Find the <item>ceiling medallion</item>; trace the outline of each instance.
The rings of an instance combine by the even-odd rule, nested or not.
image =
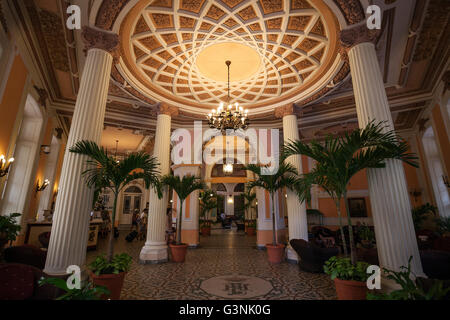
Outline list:
[[[220,130],[224,135],[227,129],[236,130],[240,129],[245,130],[249,125],[248,112],[247,108],[244,113],[243,107],[242,109],[237,102],[233,105],[229,103],[230,101],[230,69],[231,61],[227,60],[226,63],[228,70],[228,107],[224,109],[224,104],[225,103],[221,102],[217,110],[213,109],[211,113],[207,116],[209,127],[215,129],[213,128]]]

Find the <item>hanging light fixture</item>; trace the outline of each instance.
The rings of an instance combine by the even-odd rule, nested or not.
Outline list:
[[[228,128],[229,129],[236,130],[241,129],[245,130],[249,125],[248,112],[247,108],[245,111],[237,102],[234,104],[230,104],[230,69],[231,61],[227,60],[226,63],[228,70],[228,105],[226,109],[223,102],[221,102],[217,110],[213,109],[207,116],[209,127],[220,130],[224,134]]]
[[[228,164],[223,164],[223,172],[226,174],[232,174],[233,172],[233,164],[231,163],[226,163]]]
[[[4,155],[1,155],[0,158],[0,177],[2,177],[6,175],[9,171],[11,165],[14,161],[14,158],[10,158],[7,162]]]

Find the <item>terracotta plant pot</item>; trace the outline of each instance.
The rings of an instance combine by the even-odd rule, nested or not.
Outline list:
[[[123,285],[126,272],[122,272],[118,274],[110,274],[96,275],[92,273],[91,274],[92,281],[95,285],[99,286],[103,286],[107,288],[110,292],[110,296],[103,296],[102,299],[120,300],[120,296]]]
[[[209,236],[211,233],[211,227],[201,227],[201,232],[202,236]]]
[[[268,258],[269,262],[277,264],[282,262],[284,258],[285,249],[285,245],[283,244],[279,244],[275,246],[272,244],[266,244],[267,252],[268,254]]]
[[[247,235],[250,236],[254,236],[255,234],[255,228],[253,227],[249,227],[248,225],[247,230]]]
[[[178,245],[174,244],[169,244],[170,250],[171,250],[172,260],[174,262],[184,262],[187,250],[188,245],[186,244],[182,244]]]
[[[334,281],[337,294],[338,300],[366,300],[367,290],[367,286],[366,282],[355,281],[351,280],[342,280],[335,278]]]

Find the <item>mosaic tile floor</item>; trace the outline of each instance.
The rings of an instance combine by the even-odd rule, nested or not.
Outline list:
[[[127,274],[121,298],[135,300],[159,299],[164,300],[176,300],[180,299],[191,300],[240,299],[274,300],[278,299],[287,300],[311,300],[336,299],[333,283],[326,274],[313,274],[301,271],[296,265],[285,262],[278,265],[271,265],[267,260],[266,252],[256,249],[255,243],[256,239],[234,230],[213,230],[210,237],[201,237],[199,248],[188,250],[185,263],[175,263],[171,262],[154,265],[142,265],[138,263],[139,254],[144,242],[136,240],[128,244],[124,239],[126,232],[122,231],[120,237],[116,240],[115,253],[126,252],[133,257],[133,262],[130,272]],[[89,263],[99,251],[103,252],[105,247],[105,241],[100,241],[98,251],[89,252],[87,259]]]

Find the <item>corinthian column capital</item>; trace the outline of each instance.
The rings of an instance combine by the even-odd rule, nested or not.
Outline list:
[[[289,115],[293,115],[297,113],[295,113],[295,108],[294,104],[289,104],[275,108],[275,117],[278,118],[282,118]]]
[[[105,51],[109,53],[113,56],[114,60],[118,60],[119,56],[119,38],[117,34],[101,31],[90,27],[84,26],[82,32],[82,38],[85,45],[85,50],[86,52],[92,49],[100,49]]]
[[[341,46],[347,51],[353,47],[359,44],[367,42],[374,42],[380,34],[380,30],[374,29],[373,30],[369,29],[365,23],[364,23],[354,27],[350,28],[340,31],[340,38]]]
[[[168,104],[164,102],[162,102],[158,105],[157,109],[157,113],[158,115],[163,114],[168,115],[172,117],[177,116],[179,113],[179,108]]]

